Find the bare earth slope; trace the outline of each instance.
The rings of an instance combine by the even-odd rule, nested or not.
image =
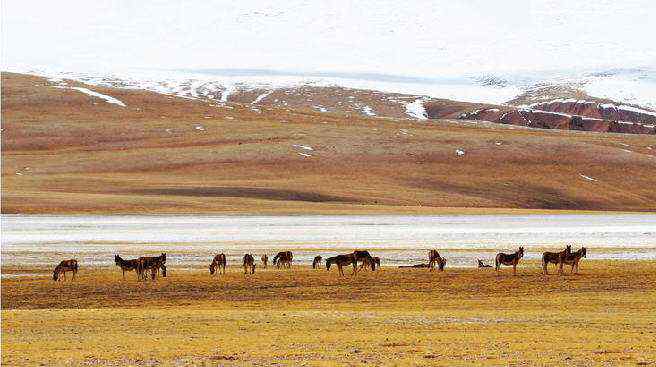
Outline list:
[[[653,135],[605,134],[582,132],[536,130],[492,123],[461,120],[420,121],[388,118],[368,118],[359,114],[323,113],[307,109],[200,101],[135,90],[95,87],[69,82],[63,89],[41,77],[2,73],[2,213],[154,213],[173,212],[274,213],[440,212],[448,208],[490,208],[604,210],[656,210],[656,139]],[[125,106],[109,103],[69,87],[84,87],[120,100]]]

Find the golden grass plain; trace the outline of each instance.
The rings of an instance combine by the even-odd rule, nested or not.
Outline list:
[[[542,275],[538,262],[523,262],[516,277],[506,267],[500,275],[491,270],[449,269],[442,273],[418,269],[384,268],[376,272],[363,271],[356,277],[296,266],[291,270],[258,270],[255,275],[245,277],[239,268],[231,267],[226,275],[211,277],[205,269],[171,269],[169,277],[146,283],[137,282],[132,272],[123,281],[118,268],[81,269],[76,282],[56,283],[50,278],[10,278],[2,280],[2,365],[13,366],[129,365],[138,366],[355,365],[444,365],[557,365],[656,365],[656,262],[650,261],[583,261],[580,275]],[[47,269],[2,269],[11,272],[43,272]]]

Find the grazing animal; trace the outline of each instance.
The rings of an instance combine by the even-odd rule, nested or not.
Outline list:
[[[587,248],[583,247],[577,251],[564,256],[563,260],[561,263],[561,273],[563,264],[571,265],[571,273],[574,273],[575,268],[578,275],[579,267],[579,263],[581,259],[587,257]]]
[[[345,255],[338,255],[334,257],[330,257],[326,259],[326,268],[328,272],[332,264],[337,265],[340,275],[344,277],[343,266],[353,265],[353,275],[357,275],[357,257],[352,253]]]
[[[443,272],[447,261],[445,258],[441,257],[437,250],[434,250],[434,249],[429,251],[429,271],[433,271],[436,265],[438,266],[438,270]]]
[[[218,267],[220,273],[225,274],[225,270],[226,266],[227,263],[225,254],[222,253],[214,256],[212,263],[209,265],[209,269],[210,275],[213,275],[216,271]]]
[[[273,264],[278,268],[284,267],[291,268],[292,261],[293,259],[293,255],[291,251],[282,251],[277,253],[275,257],[273,259]]]
[[[542,257],[542,261],[543,273],[548,276],[548,269],[547,269],[549,262],[557,265],[559,269],[559,274],[562,274],[562,265],[564,257],[565,257],[571,253],[571,245],[567,245],[563,251],[557,252],[544,252]]]
[[[484,263],[481,259],[477,259],[478,267],[479,268],[492,268],[492,266]]]
[[[151,271],[151,279],[155,280],[161,269],[163,277],[167,277],[167,269],[165,265],[166,261],[166,253],[162,253],[160,256],[154,257],[141,257],[136,260],[138,260],[137,273],[140,280],[146,280],[147,278],[146,272],[149,270]]]
[[[57,281],[61,280],[63,274],[63,280],[66,280],[66,275],[65,277],[66,272],[70,271],[73,273],[72,278],[73,281],[78,270],[78,262],[74,258],[69,260],[64,260],[59,263],[55,268],[53,272],[53,281]]]
[[[319,269],[322,261],[322,257],[320,256],[315,256],[313,260],[312,267],[314,269]]]
[[[372,256],[371,255],[368,251],[364,250],[357,250],[352,253],[355,256],[356,260],[356,264],[357,262],[361,262],[363,263],[361,267],[367,265],[372,268],[371,269],[373,272],[375,269],[375,263]]]
[[[374,265],[375,265],[374,267],[374,271],[375,269],[376,268],[380,269],[380,257],[373,257]]]
[[[125,272],[128,271],[136,271],[138,267],[138,259],[134,259],[128,260],[122,259],[117,253],[115,256],[115,264],[121,268],[123,276],[123,279],[125,279]]]
[[[254,274],[256,265],[255,266],[255,261],[253,255],[249,254],[245,254],[243,258],[243,260],[244,274],[248,274],[250,269],[250,274]]]
[[[359,268],[360,270],[364,268],[366,266],[371,267],[372,270],[376,270],[376,268],[380,268],[380,258],[378,257],[373,257],[369,258],[365,258]]]
[[[495,271],[499,271],[501,265],[513,266],[513,275],[516,275],[516,267],[518,263],[524,254],[524,247],[519,247],[518,251],[512,254],[498,253],[495,258]]]
[[[268,261],[269,259],[267,254],[263,254],[261,257],[261,261],[263,265],[263,267],[265,270],[268,266]]]

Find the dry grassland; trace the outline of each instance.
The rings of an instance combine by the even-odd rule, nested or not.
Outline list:
[[[20,366],[99,365],[172,366],[197,365],[314,365],[530,365],[656,365],[656,263],[645,261],[583,261],[581,275],[540,275],[538,263],[524,262],[515,278],[506,269],[500,276],[491,271],[471,269],[448,269],[443,273],[422,270],[385,268],[377,273],[364,272],[355,277],[301,267],[291,270],[258,271],[254,276],[245,276],[232,267],[226,276],[210,277],[207,271],[172,269],[168,278],[145,284],[136,282],[132,273],[124,282],[118,269],[81,269],[77,282],[57,283],[48,278],[15,278],[2,281],[2,365]],[[46,269],[19,269],[23,271],[42,271]]]
[[[70,89],[59,89],[43,78],[2,73],[2,213],[242,213],[256,214],[354,213],[493,213],[523,210],[581,210],[656,211],[656,136],[535,130],[483,123],[444,120],[427,122],[357,116],[232,103],[223,107],[204,102],[141,91],[88,87],[122,100],[128,107],[121,107]],[[466,153],[459,157],[455,150],[462,149]]]

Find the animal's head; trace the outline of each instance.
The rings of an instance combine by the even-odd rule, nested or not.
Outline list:
[[[160,256],[163,262],[166,262],[166,253],[162,253]]]
[[[327,259],[325,263],[326,263],[326,269],[329,270],[330,270],[330,268],[332,263],[331,259]]]
[[[214,263],[213,263],[209,265],[209,271],[210,275],[213,275],[215,272],[216,268]]]
[[[587,249],[584,247],[581,248],[582,257],[588,257],[586,256],[587,254]]]
[[[115,263],[116,265],[120,265],[121,259],[119,255],[117,253],[115,256]]]
[[[53,272],[53,280],[56,281],[59,279],[59,272],[60,268],[58,267],[56,267]]]
[[[571,245],[567,245],[565,251],[568,255],[569,254],[571,253],[571,247],[572,247]]]
[[[523,247],[519,247],[518,254],[518,255],[520,258],[523,257],[524,253],[524,249]]]
[[[447,260],[445,258],[441,258],[441,260],[439,262],[438,267],[439,271],[443,271],[446,265]]]

